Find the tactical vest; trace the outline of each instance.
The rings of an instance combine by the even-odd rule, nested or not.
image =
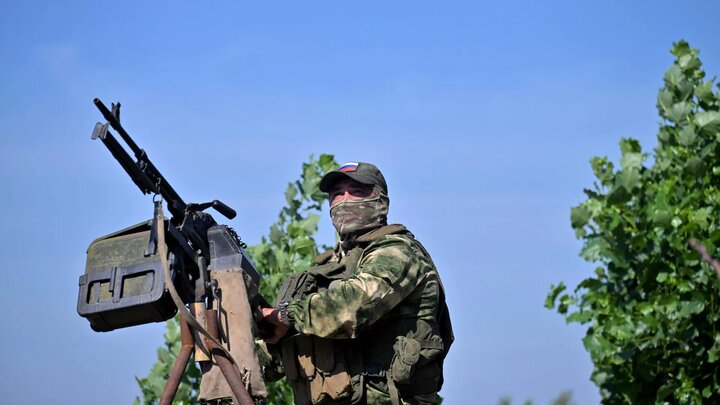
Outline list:
[[[393,404],[400,403],[399,398],[439,391],[442,385],[442,371],[443,361],[454,339],[448,311],[441,282],[430,255],[403,225],[387,225],[356,238],[357,246],[340,259],[338,253],[331,250],[317,257],[315,267],[290,277],[282,287],[277,299],[278,302],[302,299],[312,293],[324,291],[355,275],[366,248],[374,241],[388,237],[401,237],[409,240],[413,249],[427,264],[427,270],[419,279],[416,289],[387,314],[354,339],[329,339],[299,334],[286,338],[282,343],[282,357],[285,374],[293,388],[296,404],[355,404],[362,400],[365,379],[384,379]]]

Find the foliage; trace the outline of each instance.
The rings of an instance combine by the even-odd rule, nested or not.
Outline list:
[[[285,192],[286,205],[280,212],[277,220],[270,228],[269,235],[262,238],[259,244],[247,248],[249,253],[258,269],[262,271],[264,278],[261,288],[263,295],[270,298],[275,297],[282,283],[290,273],[305,270],[314,265],[314,259],[319,253],[317,244],[314,237],[317,231],[322,204],[327,201],[327,194],[319,191],[319,183],[324,174],[338,167],[332,155],[323,154],[317,161],[311,156],[310,161],[302,165],[303,172],[300,179],[287,185]]]
[[[292,272],[304,270],[312,266],[314,257],[318,254],[318,246],[314,238],[316,233],[322,205],[327,199],[327,195],[319,190],[319,183],[323,175],[338,166],[332,155],[322,154],[317,161],[311,156],[309,162],[303,164],[301,178],[295,182],[289,183],[285,191],[286,206],[282,208],[276,222],[271,226],[268,237],[263,237],[257,245],[248,247],[248,252],[257,268],[263,275],[262,294],[271,301],[275,297],[284,279]],[[167,322],[168,331],[165,335],[165,346],[158,349],[158,360],[147,377],[142,379],[135,378],[140,386],[145,404],[154,404],[160,398],[167,378],[180,347],[180,338],[178,322],[176,318]],[[200,379],[200,371],[194,362],[190,362],[173,403],[178,404],[197,403]],[[275,383],[268,383],[268,404],[293,403],[292,390],[284,379]],[[136,398],[135,403],[140,404],[140,398]]]
[[[280,211],[277,221],[271,226],[268,237],[262,237],[260,243],[248,248],[249,253],[258,269],[262,272],[264,278],[261,287],[262,294],[270,300],[276,296],[284,280],[293,272],[305,270],[314,265],[314,259],[319,253],[317,244],[314,238],[316,233],[322,204],[327,201],[327,194],[319,191],[319,183],[324,174],[338,167],[332,155],[321,154],[317,161],[311,156],[309,162],[302,165],[303,171],[299,180],[288,184],[285,192],[286,206]],[[268,403],[273,404],[293,403],[292,390],[285,379],[272,383],[268,383]]]
[[[576,405],[573,399],[572,391],[563,391],[555,398],[551,401],[550,405]],[[509,396],[502,396],[497,404],[501,405],[512,405],[512,398]],[[530,398],[523,403],[525,405],[533,405],[533,402]]]
[[[557,398],[553,399],[553,400],[550,405],[574,405],[575,403],[573,400],[572,392],[570,391],[564,391],[559,394]]]
[[[605,157],[593,157],[590,164],[597,179],[591,189],[584,190],[587,199],[571,210],[571,224],[582,244],[581,257],[599,264],[594,275],[583,280],[572,293],[565,293],[565,284],[552,286],[545,305],[564,315],[567,321],[590,325],[583,341],[594,363],[592,379],[599,387],[604,403],[720,403],[720,334],[716,328],[720,318],[719,283],[711,270],[688,245],[688,238],[700,239],[711,254],[717,253],[720,229],[716,214],[720,208],[720,100],[713,80],[706,81],[696,49],[683,40],[672,47],[675,60],[664,76],[664,87],[658,92],[657,105],[661,119],[657,145],[652,156],[643,152],[637,139],[621,139],[620,146],[622,154],[619,168]]]

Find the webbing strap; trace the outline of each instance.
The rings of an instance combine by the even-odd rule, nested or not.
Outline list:
[[[419,344],[421,349],[432,349],[443,350],[444,346],[442,342],[440,341],[430,340],[420,339],[416,339],[416,340]]]
[[[408,232],[404,226],[400,224],[389,224],[381,227],[357,237],[356,241],[363,243],[370,242],[383,236],[387,236],[387,235],[405,232]]]
[[[390,373],[387,374],[387,379],[388,391],[391,401],[392,405],[401,405],[401,402],[399,392],[392,377],[391,378]]]
[[[333,255],[335,253],[334,250],[328,250],[318,255],[315,259],[315,263],[316,265],[320,265],[324,264],[330,260],[330,259]]]

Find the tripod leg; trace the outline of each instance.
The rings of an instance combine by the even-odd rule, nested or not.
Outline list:
[[[239,403],[235,405],[253,405],[254,403],[243,382],[240,373],[230,360],[226,356],[225,352],[217,347],[213,342],[208,340],[208,345],[215,361],[229,385],[235,400]],[[218,335],[218,322],[217,313],[213,310],[207,310],[206,314],[207,330],[211,336],[217,339]]]
[[[189,326],[182,316],[180,318],[181,342],[181,349],[175,361],[159,403],[159,405],[170,405],[172,402],[176,393],[194,347],[194,340]]]

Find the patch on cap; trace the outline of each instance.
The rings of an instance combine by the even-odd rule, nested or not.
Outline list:
[[[348,162],[344,164],[337,170],[340,172],[354,172],[357,170],[359,163],[355,162]]]

